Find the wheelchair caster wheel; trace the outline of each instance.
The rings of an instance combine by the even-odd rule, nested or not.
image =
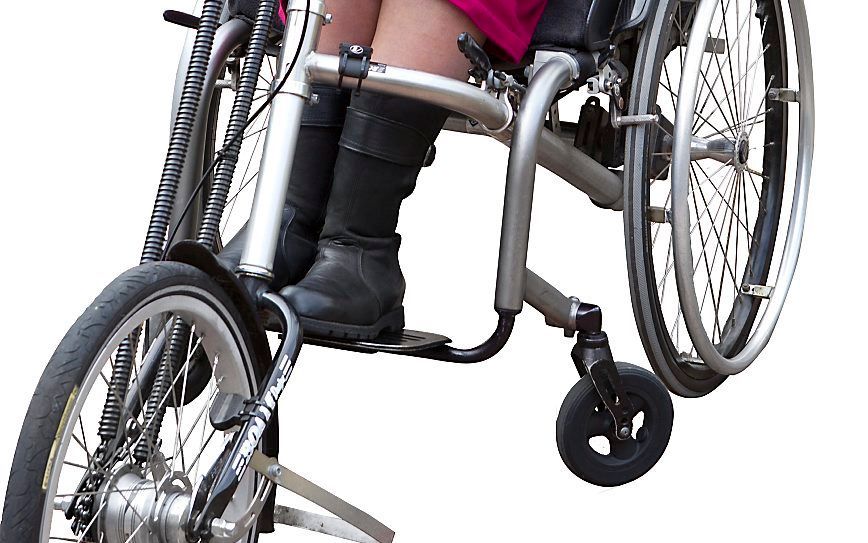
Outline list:
[[[622,485],[639,478],[652,468],[660,459],[668,444],[673,422],[673,407],[668,391],[656,376],[648,371],[628,363],[616,363],[617,369],[627,394],[635,409],[632,434],[626,440],[616,437],[614,420],[606,409],[589,376],[585,375],[570,391],[564,401],[557,420],[556,435],[558,449],[565,464],[576,476],[592,484],[609,487]]]

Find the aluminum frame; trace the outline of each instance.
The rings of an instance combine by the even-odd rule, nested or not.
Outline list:
[[[517,115],[504,93],[492,93],[461,81],[433,74],[374,63],[362,84],[362,89],[423,100],[474,120],[473,129],[466,122],[467,132],[483,133],[511,147],[505,189],[495,305],[498,311],[521,312],[526,301],[542,312],[549,324],[569,328],[576,299],[567,297],[526,268],[536,166],[541,165],[586,194],[600,207],[621,211],[623,204],[623,182],[620,176],[590,158],[544,126],[551,102],[559,90],[568,87],[579,75],[579,65],[570,54],[556,53],[540,58]],[[248,227],[248,239],[237,270],[239,274],[269,279],[273,276],[273,261],[293,157],[299,130],[302,110],[310,95],[311,83],[356,88],[359,80],[339,74],[339,57],[314,52],[326,14],[321,0],[312,1],[306,30],[304,24],[307,0],[294,0],[287,9],[286,44],[297,44],[304,37],[296,66],[286,75],[296,48],[281,48],[276,81],[287,78],[284,88],[273,100]],[[218,88],[217,77],[233,51],[242,43],[250,27],[244,23],[230,21],[218,32],[203,96],[209,101]],[[202,107],[197,121],[190,156],[201,156],[204,149],[208,107]],[[202,161],[193,161],[185,168],[179,194],[190,194],[197,183]],[[185,223],[183,233],[195,226]],[[453,120],[449,127],[458,127]]]

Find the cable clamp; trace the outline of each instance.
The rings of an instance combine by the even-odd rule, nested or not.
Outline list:
[[[357,44],[341,43],[339,52],[340,56],[338,72],[339,72],[339,78],[338,87],[342,87],[343,79],[345,76],[357,79],[356,95],[360,94],[362,82],[368,75],[371,59],[373,52],[373,48]]]

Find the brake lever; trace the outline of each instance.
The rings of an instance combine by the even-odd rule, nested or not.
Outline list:
[[[469,34],[469,33],[465,32],[457,36],[458,48],[471,63],[473,67],[468,73],[478,80],[487,81],[489,74],[493,72],[493,66],[488,56],[476,40]]]

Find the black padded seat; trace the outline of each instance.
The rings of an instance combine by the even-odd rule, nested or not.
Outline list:
[[[549,0],[532,39],[530,49],[537,50],[584,51],[588,52],[602,49],[608,46],[611,32],[615,25],[632,12],[634,0]]]

